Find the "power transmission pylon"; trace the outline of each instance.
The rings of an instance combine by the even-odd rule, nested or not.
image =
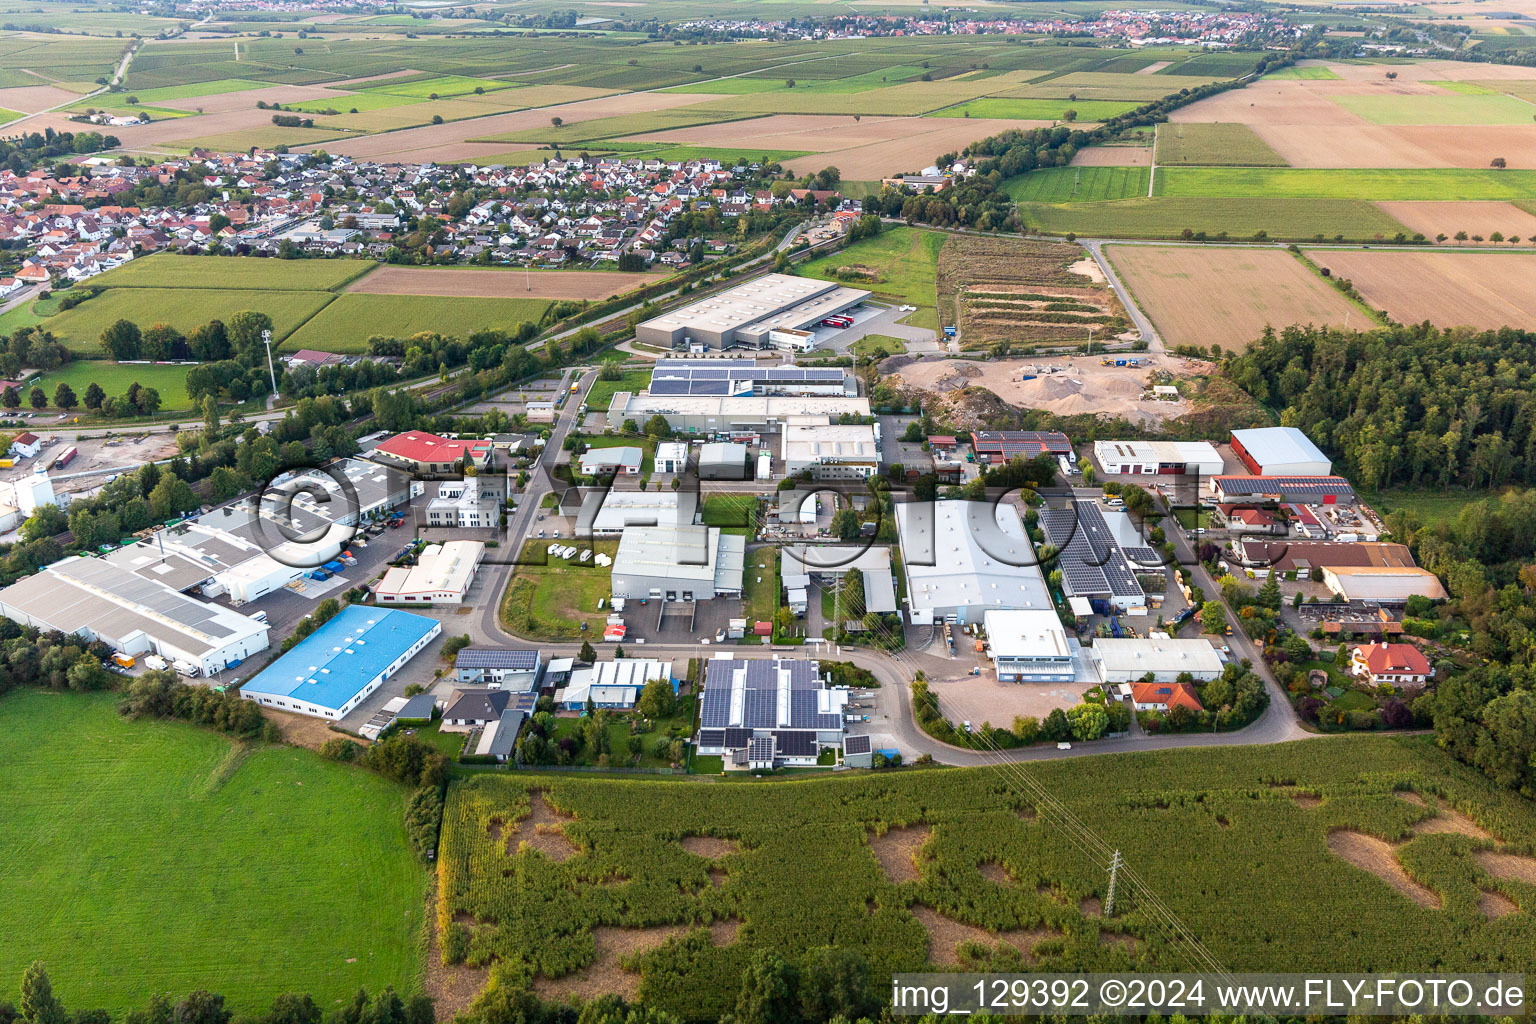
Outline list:
[[[1123,862],[1118,848],[1113,854],[1109,870],[1110,877],[1107,897],[1104,909],[1105,918],[1113,917],[1115,905],[1118,869],[1122,866]]]

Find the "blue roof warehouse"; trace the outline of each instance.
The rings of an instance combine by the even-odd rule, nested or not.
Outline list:
[[[353,605],[348,607],[242,687],[242,696],[266,706],[333,720],[340,720],[441,632],[441,623],[434,619],[398,610]]]

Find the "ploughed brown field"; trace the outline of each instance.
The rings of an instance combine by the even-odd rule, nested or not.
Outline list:
[[[349,285],[347,291],[372,294],[462,297],[521,298],[600,300],[664,279],[669,275],[663,272],[635,273],[599,271],[533,271],[463,268],[428,268],[397,266],[383,266]]]
[[[1288,252],[1279,249],[1117,245],[1104,247],[1119,275],[1170,348],[1180,345],[1219,346],[1225,351],[1243,351],[1258,338],[1266,324],[1278,330],[1293,324],[1344,325],[1347,317],[1354,326],[1367,326],[1364,314]]]
[[[1468,236],[1481,236],[1487,240],[1494,232],[1501,232],[1506,238],[1521,237],[1523,245],[1536,244],[1536,215],[1508,202],[1486,201],[1443,202],[1389,201],[1375,204],[1400,223],[1432,240],[1442,233],[1448,236],[1447,245],[1459,244],[1452,240],[1458,232],[1465,231]]]
[[[1427,320],[1441,327],[1468,326],[1485,329],[1509,326],[1527,329],[1536,328],[1536,254],[1516,252],[1502,253],[1457,252],[1444,250],[1421,252],[1352,250],[1346,251],[1314,251],[1309,254],[1317,264],[1328,267],[1334,275],[1349,279],[1370,305],[1385,310],[1399,322],[1415,323]]]
[[[1326,124],[1299,122],[1295,123],[1252,123],[1252,130],[1292,166],[1316,168],[1426,168],[1443,167],[1488,168],[1494,157],[1504,157],[1509,168],[1536,168],[1536,125],[1418,125]]]

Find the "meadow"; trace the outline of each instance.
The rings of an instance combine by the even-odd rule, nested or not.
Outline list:
[[[546,554],[550,541],[528,541],[520,554],[518,566],[502,598],[500,616],[502,624],[520,636],[550,640],[590,638],[595,642],[601,638],[608,611],[598,607],[598,601],[611,595],[610,574],[590,561],[586,563],[568,561]],[[580,545],[611,557],[617,553],[618,542],[610,540]]]
[[[0,975],[9,991],[34,958],[46,961],[56,995],[72,1009],[104,1008],[118,1018],[162,992],[176,998],[202,987],[225,995],[227,1008],[243,1015],[264,1012],[280,992],[309,992],[321,1006],[390,984],[403,993],[419,991],[422,965],[419,945],[426,874],[407,845],[403,822],[404,790],[371,773],[324,760],[295,748],[240,744],[189,724],[121,719],[113,694],[77,695],[23,689],[0,699],[0,756],[8,778],[0,793],[0,840],[15,870],[0,872]]]
[[[1386,125],[1529,125],[1536,114],[1536,105],[1514,97],[1491,92],[1473,93],[1458,92],[1448,95],[1339,95],[1331,97],[1332,101],[1371,123]]]
[[[1038,169],[1006,181],[1004,189],[1010,197],[1020,201],[1057,203],[1110,201],[1147,196],[1150,171],[1148,167],[1070,166]]]
[[[1028,764],[1009,769],[949,769],[749,784],[696,785],[553,775],[536,779],[483,775],[456,783],[449,796],[439,860],[439,926],[449,956],[473,964],[521,957],[540,991],[624,991],[688,1020],[714,1019],[734,1006],[741,971],[755,950],[772,949],[795,961],[826,945],[859,953],[875,979],[928,965],[974,970],[1179,970],[1193,967],[1188,950],[1172,940],[1140,894],[1153,891],[1229,971],[1300,970],[1344,962],[1361,971],[1502,969],[1527,972],[1536,966],[1536,882],[1536,861],[1521,854],[1536,837],[1536,809],[1449,760],[1428,737],[1358,737],[1260,747],[1199,748]],[[1148,891],[1122,873],[1116,916],[1104,917],[1108,852],[1117,848]],[[1033,801],[1018,780],[1030,778],[1095,833],[1096,842],[1080,848],[1057,806]],[[1384,852],[1369,859],[1355,856],[1365,842]]]
[[[889,228],[877,236],[859,241],[841,251],[818,258],[800,266],[799,272],[802,276],[839,281],[838,270],[845,267],[864,268],[878,275],[878,280],[847,279],[850,287],[867,288],[883,298],[930,308],[934,307],[936,300],[935,276],[938,253],[946,237],[943,233],[903,227]]]
[[[387,294],[346,293],[337,297],[290,335],[285,334],[285,349],[311,348],[340,353],[366,353],[368,339],[375,335],[404,338],[426,331],[450,333],[463,337],[482,329],[512,330],[524,321],[539,322],[550,303],[547,299],[454,297]]]
[[[288,260],[209,255],[186,256],[173,253],[161,253],[133,260],[116,269],[92,279],[92,284],[108,287],[183,288],[237,290],[330,290],[346,285],[374,269],[378,264],[369,260]]]
[[[1341,77],[1329,68],[1321,66],[1302,66],[1292,65],[1269,73],[1264,76],[1264,80],[1337,80]]]
[[[1257,199],[1353,199],[1387,201],[1425,200],[1452,201],[1527,199],[1536,189],[1536,170],[1507,170],[1440,168],[1388,169],[1322,168],[1220,168],[1178,167],[1161,170],[1156,178],[1155,195],[1173,197],[1251,197]]]
[[[97,383],[108,396],[121,396],[134,383],[155,388],[161,397],[161,410],[174,411],[190,408],[191,403],[186,391],[187,366],[144,364],[121,365],[109,361],[75,359],[56,370],[27,381],[28,389],[32,386],[42,386],[51,407],[55,389],[60,383],[68,384],[81,401],[90,383]]]
[[[1307,240],[1319,238],[1369,241],[1378,238],[1390,238],[1406,229],[1372,203],[1358,200],[1195,198],[1160,196],[1099,203],[1021,203],[1020,214],[1030,228],[1053,234],[1074,233],[1090,237],[1178,238],[1185,229],[1214,237],[1223,232],[1234,238],[1247,238],[1262,230],[1275,240]],[[1172,170],[1159,169],[1158,180]]]
[[[1170,122],[1157,125],[1155,161],[1160,165],[1248,166],[1286,166],[1286,161],[1245,125],[1231,122],[1219,123]]]
[[[316,314],[335,297],[330,291],[316,291],[222,288],[115,287],[47,320],[46,329],[74,352],[99,353],[101,332],[119,319],[128,319],[143,328],[164,322],[186,333],[214,318],[226,320],[238,311],[253,310],[265,313],[272,319],[274,342],[279,342]]]

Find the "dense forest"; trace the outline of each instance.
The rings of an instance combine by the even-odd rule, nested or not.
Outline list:
[[[1368,491],[1399,485],[1491,487],[1536,480],[1536,334],[1509,328],[1480,332],[1461,329],[1443,331],[1425,323],[1356,333],[1315,327],[1289,327],[1277,335],[1269,329],[1252,349],[1226,363],[1227,374],[1256,399],[1278,412],[1284,425],[1304,426],[1310,437],[1335,460],[1335,469]]]

